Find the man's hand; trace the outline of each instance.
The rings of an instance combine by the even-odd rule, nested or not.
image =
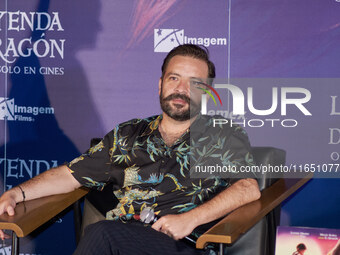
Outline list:
[[[13,191],[7,192],[3,194],[0,199],[0,215],[5,214],[3,213],[8,213],[9,216],[13,216],[15,212],[14,209],[16,207],[16,203],[17,203],[15,198],[14,189]]]
[[[9,216],[13,216],[15,213],[16,201],[16,197],[20,191],[16,190],[18,188],[15,188],[11,190],[6,192],[1,196],[0,201],[0,215],[5,214],[3,213],[8,213]],[[9,238],[10,238],[10,236],[6,234],[1,230],[0,231],[0,238],[3,240]]]
[[[156,230],[164,233],[176,240],[182,239],[183,238],[189,235],[193,231],[196,226],[195,224],[195,220],[191,217],[189,213],[182,213],[184,214],[172,215],[167,215],[162,217],[155,222],[152,226],[152,228]]]

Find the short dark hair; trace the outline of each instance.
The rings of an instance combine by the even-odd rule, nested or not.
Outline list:
[[[301,250],[306,250],[307,249],[304,243],[301,243],[297,245],[297,249],[298,251]]]
[[[169,62],[173,57],[178,55],[183,56],[187,56],[204,61],[207,64],[208,68],[208,78],[215,78],[215,65],[209,59],[209,53],[207,48],[191,44],[183,44],[171,50],[166,57],[163,62],[162,69],[161,67],[162,73],[162,78],[164,77],[165,71],[167,67]]]

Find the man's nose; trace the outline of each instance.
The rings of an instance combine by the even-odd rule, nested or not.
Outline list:
[[[176,87],[176,91],[184,93],[182,92],[187,92],[185,93],[189,92],[190,88],[190,80],[185,79],[181,79],[177,85]]]

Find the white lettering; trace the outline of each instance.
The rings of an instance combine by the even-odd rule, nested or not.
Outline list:
[[[59,13],[57,12],[52,12],[53,16],[51,24],[49,30],[54,30],[53,28],[56,24],[57,28],[57,31],[64,31],[63,27],[61,25],[59,17]]]
[[[27,42],[30,44],[32,43],[32,38],[30,37],[31,38],[27,38],[20,41],[18,45],[18,49],[19,55],[25,57],[29,57],[31,54],[32,48],[25,48],[25,50],[23,51],[24,48],[23,45],[26,41]],[[28,51],[27,52],[27,54],[25,54],[24,51]]]
[[[281,121],[281,125],[284,127],[295,127],[299,124],[298,123],[295,119],[285,119]],[[295,124],[291,125],[285,125],[286,122],[292,122]]]
[[[18,157],[17,159],[7,159],[8,164],[7,165],[7,176],[5,177],[13,177],[17,179],[18,179],[18,173],[14,174],[13,175],[12,170],[17,170],[18,165],[14,163],[18,163],[18,159],[19,161]],[[13,163],[15,164],[12,164]]]
[[[239,125],[245,127],[263,127],[267,122],[271,123],[271,127],[274,127],[276,122],[279,122],[282,127],[295,127],[299,124],[298,123],[295,119],[282,119],[284,120],[276,119],[264,119],[266,120],[258,119],[252,119],[246,120],[244,119],[240,121],[231,120],[223,119],[215,119],[214,117],[213,122],[213,128],[217,125],[221,125],[228,124],[229,122],[230,127],[235,125]]]
[[[5,164],[6,164],[7,172],[6,176],[7,178],[11,177],[16,179],[21,178],[32,178],[37,175],[38,175],[42,172],[54,167],[58,167],[58,161],[56,160],[49,160],[51,161],[43,160],[38,160],[28,159],[28,160],[16,158],[17,159],[8,159],[0,158],[0,165]]]
[[[205,38],[197,37],[199,38],[191,37],[184,36],[184,43],[188,44],[203,45],[206,47],[208,47],[211,45],[227,45],[227,38],[211,38],[207,37]]]
[[[21,70],[19,66],[13,66],[15,67],[9,66],[1,66],[0,69],[0,73],[9,74],[16,74],[20,73]]]
[[[19,17],[15,17],[15,16],[19,16],[19,11],[16,12],[8,12],[8,21],[9,19],[8,26],[8,30],[14,30],[19,31],[19,24],[17,24],[17,27],[14,27],[14,24],[19,22]]]
[[[15,113],[27,113],[35,115],[42,114],[54,114],[54,108],[52,107],[41,107],[33,106],[35,107],[27,106],[21,106],[15,105],[14,110]]]
[[[264,125],[264,121],[260,119],[252,119],[248,121],[248,126],[253,127],[262,127]],[[261,124],[259,125],[254,125],[250,124],[252,123],[255,122],[256,123],[257,122]]]
[[[302,88],[288,87],[284,87],[282,88],[281,89],[281,113],[282,115],[286,115],[286,108],[287,104],[291,104],[296,105],[297,108],[305,115],[313,115],[301,104],[307,103],[311,98],[311,94],[309,90]],[[301,93],[305,95],[305,97],[304,98],[294,99],[288,99],[287,96],[288,93]]]
[[[336,100],[337,96],[331,96],[332,100],[332,104],[331,111],[330,115],[340,115],[340,112],[336,112]]]
[[[334,161],[338,161],[340,158],[340,154],[337,152],[332,152],[330,157],[332,157],[330,158]]]
[[[34,12],[30,12],[30,19],[29,19],[27,14],[25,12],[21,12],[22,17],[21,20],[21,25],[20,30],[25,30],[25,20],[26,22],[26,23],[29,27],[32,32],[34,29],[34,14],[35,14]]]
[[[28,167],[27,162],[26,164],[25,160],[20,160],[20,173],[19,177],[23,178],[24,177],[23,172],[24,168],[25,169],[31,179],[33,177],[32,174],[33,170],[33,166],[34,160],[28,160],[30,164],[30,167]]]
[[[213,127],[217,126],[215,125],[221,125],[229,123],[228,122],[228,120],[224,119],[213,119]]]
[[[17,57],[19,56],[16,49],[14,42],[14,39],[12,38],[8,38],[8,43],[6,51],[4,55],[5,57],[9,57],[10,54],[9,54],[11,51],[11,56],[13,57]]]
[[[64,59],[65,39],[56,40],[52,39],[47,40],[43,38],[33,42],[31,36],[30,38],[26,38],[19,41],[17,45],[15,45],[14,38],[7,38],[8,41],[4,55],[0,49],[0,57],[8,63],[13,63],[16,58],[20,56],[25,57],[29,57],[32,55],[32,51],[37,56],[41,58],[46,57],[54,58],[58,56],[62,59]],[[14,60],[8,60],[8,57],[13,57]],[[3,43],[0,38],[0,47]]]
[[[45,12],[29,12],[29,16],[25,11],[24,13],[19,10],[15,12],[11,12],[1,11],[0,14],[0,22],[6,15],[8,20],[8,30],[13,30],[17,31],[22,30],[26,30],[28,27],[32,32],[34,29],[39,30],[51,30],[64,31],[60,21],[59,14],[58,12],[52,12],[52,14]]]
[[[278,119],[264,119],[267,121],[271,121],[272,124],[271,127],[274,127],[274,121],[281,121]]]
[[[278,102],[277,97],[278,99],[278,92],[277,87],[273,87],[272,90],[272,105],[270,109],[264,110],[259,110],[254,108],[253,101],[253,89],[254,88],[250,87],[248,89],[248,107],[251,113],[262,116],[265,115],[269,115],[273,113],[274,113],[277,108]]]
[[[331,145],[338,144],[340,143],[340,129],[338,128],[329,128],[330,132],[330,142],[327,144],[333,144]],[[338,133],[337,137],[337,141],[336,139],[335,136],[336,138],[336,132]]]
[[[303,104],[308,102],[311,98],[311,94],[309,90],[303,88],[293,87],[282,87],[281,90],[281,115],[286,115],[286,109],[288,104],[292,104],[296,106],[304,115],[312,115],[306,108]],[[231,92],[233,105],[233,114],[238,115],[245,115],[245,98],[243,93],[241,89],[234,85],[228,84],[215,84],[214,88],[227,89],[227,91]],[[253,99],[253,88],[249,87],[247,90],[248,98],[247,104],[250,112],[256,115],[264,116],[265,115],[269,115],[275,112],[277,108],[278,104],[278,88],[274,87],[272,90],[272,104],[270,109],[265,110],[261,110],[255,109]],[[201,100],[201,112],[204,116],[207,112],[207,95],[203,93]],[[294,99],[287,98],[287,93],[301,93],[305,95],[304,98],[300,98]]]
[[[236,86],[229,84],[215,84],[215,88],[224,88],[230,91],[233,97],[233,113],[236,115],[244,115],[245,111],[244,110],[244,95],[241,89]]]

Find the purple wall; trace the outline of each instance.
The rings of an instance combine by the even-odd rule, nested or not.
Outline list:
[[[297,119],[299,126],[292,128],[264,126],[260,128],[246,127],[252,144],[258,146],[272,146],[285,149],[287,153],[287,163],[339,164],[340,144],[340,104],[338,83],[340,60],[340,22],[339,18],[340,2],[336,0],[290,0],[272,1],[264,0],[212,1],[194,0],[146,1],[104,1],[100,0],[84,1],[37,1],[4,0],[0,4],[0,11],[19,12],[24,14],[13,14],[11,21],[7,12],[0,19],[0,135],[0,162],[3,191],[51,167],[69,160],[86,150],[92,137],[102,137],[118,123],[137,117],[146,117],[160,112],[158,97],[158,80],[161,74],[160,67],[167,49],[173,45],[194,40],[201,40],[207,45],[217,69],[217,77],[221,79],[231,78],[246,93],[246,87],[254,86],[254,103],[257,108],[266,109],[271,105],[271,87],[301,87],[310,90],[311,98],[305,106],[313,116],[305,116],[295,107],[287,107],[287,117],[276,112],[269,117],[284,119]],[[340,213],[339,171],[330,178],[318,178],[313,180],[283,206],[281,225],[340,228],[339,212]],[[70,254],[74,248],[72,224],[72,215],[68,214],[41,234],[37,234],[24,242],[22,252],[46,254]],[[53,25],[50,30],[32,30],[27,22],[20,16],[25,14],[30,19],[30,12],[49,13]],[[49,24],[45,16],[40,18],[42,29]],[[247,108],[246,119],[265,117],[251,115]],[[21,56],[15,56],[15,50],[19,48],[23,50]],[[5,54],[12,40],[15,46]],[[29,53],[33,45],[36,49]],[[65,228],[69,235],[64,235]]]

